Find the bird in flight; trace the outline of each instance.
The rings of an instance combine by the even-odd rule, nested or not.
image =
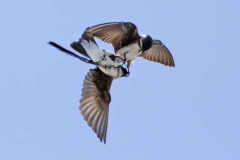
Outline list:
[[[161,63],[168,66],[175,66],[173,58],[169,50],[160,40],[156,40],[152,39],[149,35],[145,34],[139,35],[136,25],[130,22],[111,22],[109,23],[105,23],[86,28],[85,32],[89,36],[98,38],[108,43],[112,44],[115,51],[117,57],[117,61],[127,62],[128,69],[132,61],[137,57],[141,57],[148,60],[156,62]]]
[[[96,69],[90,69],[85,78],[83,82],[82,88],[82,92],[80,102],[80,110],[84,118],[100,140],[106,143],[107,127],[108,123],[109,105],[111,101],[110,88],[113,80],[120,77],[126,76],[128,73],[126,68],[122,67],[118,62],[114,61],[115,59],[113,54],[104,50],[100,49],[94,39],[83,34],[81,39],[77,42],[73,42],[70,46],[86,57],[82,57],[68,50],[53,42],[49,42],[49,44],[72,56],[73,56],[87,63],[90,63],[96,65]]]
[[[173,58],[168,48],[159,40],[152,39],[151,36],[144,34],[139,36],[137,26],[130,22],[114,22],[110,23],[105,23],[86,28],[79,41],[71,43],[71,47],[75,50],[86,57],[82,57],[72,52],[53,42],[49,42],[49,44],[72,56],[81,60],[81,61],[95,65],[96,69],[90,69],[83,82],[80,103],[80,110],[84,118],[100,140],[106,143],[107,127],[108,123],[109,105],[111,101],[110,89],[112,82],[114,79],[129,75],[129,68],[132,61],[137,57],[141,57],[145,59],[163,64],[169,66],[175,66]],[[99,48],[94,38],[95,37],[112,44],[114,49],[115,53],[108,52]],[[122,66],[127,62],[127,69]]]

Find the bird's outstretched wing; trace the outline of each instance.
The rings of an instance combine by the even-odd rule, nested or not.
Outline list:
[[[114,49],[116,53],[119,49],[127,44],[131,43],[135,38],[139,36],[138,33],[138,31],[136,25],[130,22],[113,22],[109,23],[105,23],[101,24],[86,28],[86,32],[89,36],[93,36],[98,38],[104,41],[112,44],[114,48]]]
[[[153,40],[153,43],[151,48],[143,52],[140,56],[141,57],[146,59],[152,61],[156,62],[161,63],[168,66],[175,66],[173,57],[172,57],[171,53],[168,49],[161,41],[157,40]]]
[[[91,69],[87,74],[83,83],[82,93],[80,101],[80,109],[82,114],[84,118],[87,122],[88,124],[97,135],[99,139],[105,143],[106,143],[106,139],[108,120],[109,106],[110,100],[111,102],[110,89],[113,78],[110,77],[104,74],[99,68],[94,68],[96,69]]]

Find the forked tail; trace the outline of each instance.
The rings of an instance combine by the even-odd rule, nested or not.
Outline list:
[[[91,60],[80,56],[74,53],[73,52],[66,49],[54,42],[51,41],[47,43],[49,44],[63,52],[76,58],[77,58],[82,61],[86,63],[88,63],[96,65],[96,63],[95,63]]]

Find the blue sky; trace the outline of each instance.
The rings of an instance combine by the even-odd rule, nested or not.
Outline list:
[[[54,0],[47,0],[37,1],[24,0],[20,1],[5,1],[1,3],[0,10],[1,25],[0,82],[0,159],[9,160],[38,160],[93,159],[104,160],[108,159],[121,160],[138,160],[153,159],[176,160],[239,160],[240,136],[240,87],[239,60],[240,56],[239,41],[240,34],[239,9],[240,2],[236,0],[218,0],[206,1],[175,0],[163,1],[156,0],[140,1],[116,1],[104,0],[100,1]],[[138,26],[140,34],[146,33],[165,43],[172,53],[176,64],[175,68],[168,67],[139,58],[132,64],[130,77],[118,79],[114,81],[111,89],[112,101],[110,105],[110,113],[106,146],[102,144],[91,130],[83,119],[78,108],[82,83],[85,75],[92,66],[65,55],[46,44],[49,40],[54,41],[68,48],[70,43],[78,39],[86,27],[101,23],[114,21],[129,21],[134,23]],[[101,42],[101,47],[109,50],[113,49],[108,45]]]

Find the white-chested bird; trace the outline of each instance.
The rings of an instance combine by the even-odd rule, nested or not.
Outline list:
[[[130,64],[135,58],[136,57],[140,57],[169,66],[175,66],[173,57],[172,57],[171,53],[167,47],[159,40],[153,40],[150,36],[145,34],[141,35],[138,34],[138,30],[135,24],[134,24],[130,22],[113,22],[109,23],[105,23],[86,28],[86,32],[88,36],[96,37],[104,41],[112,44],[115,51],[116,56],[120,56],[122,58],[116,59],[119,61],[123,61],[128,63],[128,69],[130,65]]]
[[[80,110],[84,118],[92,129],[97,135],[100,140],[106,143],[107,127],[108,123],[109,105],[111,101],[110,88],[113,80],[120,77],[125,76],[128,74],[127,70],[115,61],[115,55],[109,52],[107,52],[99,48],[94,39],[83,34],[82,38],[77,42],[73,42],[70,46],[77,51],[90,59],[90,60],[79,56],[72,52],[64,48],[53,42],[49,42],[49,44],[59,49],[64,52],[73,56],[87,63],[93,64],[97,66],[95,69],[90,69],[85,78],[83,82],[82,91],[80,102]]]

